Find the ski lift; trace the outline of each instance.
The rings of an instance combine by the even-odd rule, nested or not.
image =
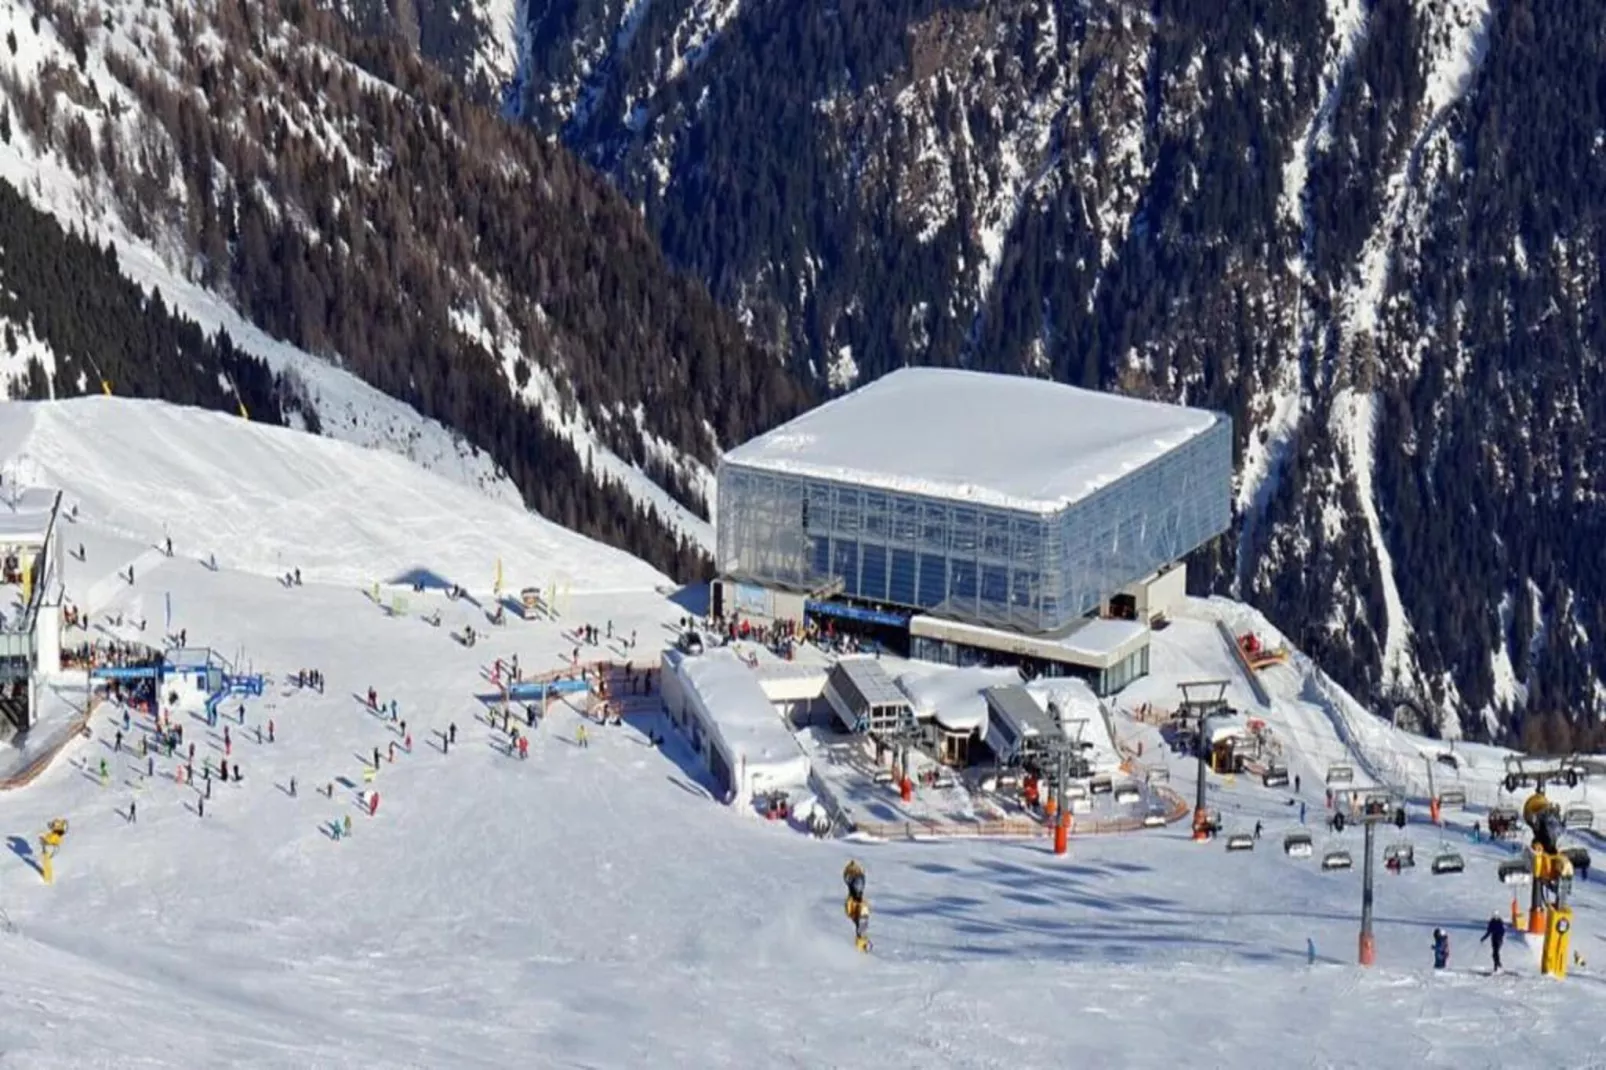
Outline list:
[[[1461,789],[1444,789],[1439,794],[1439,802],[1441,807],[1447,808],[1464,806],[1466,802],[1466,792]]]
[[[1107,774],[1101,774],[1093,777],[1089,782],[1088,789],[1091,795],[1109,794],[1114,791],[1114,785],[1113,778]]]
[[[1347,764],[1340,763],[1329,765],[1326,774],[1326,783],[1331,784],[1345,784],[1354,783],[1355,773],[1353,766]]]
[[[1385,867],[1398,871],[1411,868],[1415,865],[1413,844],[1404,841],[1386,845],[1384,852],[1384,859]]]
[[[1497,868],[1497,876],[1502,884],[1517,886],[1530,884],[1532,877],[1532,862],[1526,858],[1521,859],[1511,859],[1500,863]]]
[[[1435,856],[1431,864],[1431,873],[1435,875],[1449,875],[1463,873],[1465,866],[1464,858],[1458,853],[1445,847],[1439,854]]]
[[[1290,782],[1290,777],[1286,767],[1278,764],[1271,764],[1267,768],[1262,777],[1263,786],[1270,788],[1277,788],[1287,786]]]
[[[1566,827],[1571,830],[1592,828],[1594,820],[1593,810],[1588,807],[1575,805],[1567,807],[1563,816],[1563,822]]]
[[[1324,872],[1342,871],[1351,869],[1353,865],[1353,860],[1349,851],[1342,849],[1334,849],[1326,852],[1321,859],[1321,867]]]
[[[1491,836],[1496,839],[1502,839],[1516,830],[1521,818],[1517,810],[1509,807],[1497,807],[1490,810],[1487,821],[1488,829]]]
[[[1124,783],[1114,789],[1113,794],[1114,802],[1119,805],[1127,805],[1134,804],[1140,801],[1142,795],[1136,785]]]
[[[1075,800],[1086,799],[1088,795],[1087,787],[1083,784],[1078,782],[1070,782],[1065,785],[1064,794],[1067,800]]]
[[[1145,813],[1142,821],[1144,828],[1163,827],[1166,823],[1166,814],[1164,810],[1158,809],[1152,809]]]
[[[1286,856],[1296,858],[1307,858],[1313,855],[1313,839],[1309,832],[1295,830],[1287,833],[1284,838],[1283,847]]]
[[[1250,833],[1239,832],[1229,835],[1226,844],[1226,850],[1230,852],[1253,851],[1255,844],[1254,838]]]

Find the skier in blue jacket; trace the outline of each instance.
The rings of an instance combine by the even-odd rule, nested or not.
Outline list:
[[[1434,969],[1443,969],[1447,967],[1449,952],[1449,941],[1447,932],[1441,928],[1435,928],[1433,936]]]

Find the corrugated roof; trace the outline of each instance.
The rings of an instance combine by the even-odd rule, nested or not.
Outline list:
[[[861,709],[891,705],[910,706],[909,699],[897,686],[878,661],[867,657],[841,659],[833,668],[840,692],[845,684],[855,694],[842,696],[851,699],[856,696]]]
[[[1014,730],[1014,734],[1022,738],[1034,734],[1052,739],[1062,734],[1054,718],[1046,712],[1023,686],[1016,685],[987,688],[984,694],[991,712],[1009,722]]]

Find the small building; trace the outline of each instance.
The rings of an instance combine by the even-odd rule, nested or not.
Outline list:
[[[1208,748],[1208,760],[1212,770],[1218,773],[1241,772],[1248,757],[1258,745],[1246,718],[1237,711],[1228,709],[1205,717],[1202,727],[1202,745]]]
[[[1034,696],[1019,684],[987,688],[983,693],[989,712],[987,743],[1001,764],[1013,766],[1046,759],[1053,747],[1066,737],[1056,718],[1039,705]]]
[[[0,582],[12,590],[6,608],[15,605],[21,610],[0,614],[0,731],[8,733],[28,730],[38,719],[38,690],[41,678],[61,672],[61,640],[64,591],[60,578],[58,516],[61,498],[60,491],[30,488],[9,493],[0,503]]]
[[[898,686],[909,696],[915,716],[923,731],[923,742],[942,763],[964,767],[984,758],[989,726],[989,715],[984,693],[988,688],[1020,683],[1020,674],[1012,669],[972,667],[965,669],[913,669],[898,677]]]
[[[716,791],[733,805],[745,805],[757,796],[774,790],[789,791],[806,786],[812,773],[808,757],[777,712],[752,671],[732,650],[721,648],[695,656],[668,649],[662,656],[660,687],[662,701],[671,718],[684,733],[711,773]]]
[[[853,657],[839,660],[828,673],[825,696],[841,725],[848,731],[885,737],[914,730],[915,721],[908,697],[900,690],[875,658]]]

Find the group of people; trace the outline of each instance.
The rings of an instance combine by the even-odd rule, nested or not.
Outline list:
[[[1479,943],[1487,942],[1490,944],[1493,970],[1498,971],[1502,969],[1501,953],[1506,933],[1505,921],[1496,913],[1491,915]],[[1448,932],[1442,928],[1435,928],[1433,935],[1433,946],[1434,968],[1443,970],[1448,966],[1450,951]]]

